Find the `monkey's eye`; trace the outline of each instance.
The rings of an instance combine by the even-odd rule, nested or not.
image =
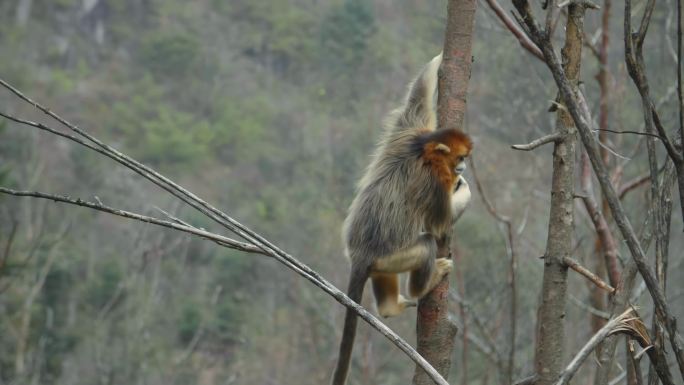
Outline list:
[[[458,159],[460,162],[464,161],[465,159],[465,157],[463,156],[459,156]]]

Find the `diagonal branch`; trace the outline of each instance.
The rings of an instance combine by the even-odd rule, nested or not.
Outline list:
[[[601,247],[610,282],[613,286],[617,285],[620,279],[619,256],[619,249],[612,232],[603,212],[599,207],[594,197],[589,160],[585,150],[582,154],[581,161],[582,173],[580,183],[584,193],[582,197],[582,201],[586,210],[590,217],[595,229],[597,236],[601,243]]]
[[[630,251],[638,269],[644,280],[656,307],[658,315],[662,320],[668,333],[682,375],[684,378],[684,348],[682,348],[682,340],[677,329],[677,324],[670,307],[659,287],[653,271],[646,260],[645,254],[628,218],[625,213],[615,191],[605,166],[602,162],[598,152],[597,145],[590,126],[583,115],[579,106],[578,98],[568,80],[550,41],[540,34],[527,0],[514,0],[515,5],[532,34],[531,37],[541,48],[548,66],[560,91],[563,99],[576,125],[602,189],[607,200],[616,223]]]
[[[595,274],[583,266],[577,261],[575,259],[568,257],[563,257],[563,263],[573,270],[586,278],[592,282],[598,287],[610,293],[615,292],[615,289]]]
[[[37,191],[20,191],[9,189],[4,187],[0,187],[0,193],[21,197],[30,197],[50,200],[88,208],[125,218],[152,224],[176,230],[194,235],[214,242],[222,246],[240,251],[271,256],[260,248],[250,244],[238,241],[185,224],[181,224],[115,208],[104,205],[100,203],[85,201],[79,198],[71,198],[67,196],[45,193]]]
[[[650,173],[645,173],[634,178],[626,182],[620,186],[618,194],[619,199],[623,199],[628,193],[641,186],[645,184],[651,180],[651,176]]]
[[[609,321],[596,333],[590,339],[580,350],[575,356],[562,373],[555,385],[563,385],[567,384],[577,371],[588,356],[604,339],[613,334],[620,333],[625,333],[633,336],[643,341],[649,337],[642,334],[645,329],[643,323],[634,312],[633,308],[629,308],[625,312]]]
[[[36,127],[71,140],[112,159],[135,172],[189,205],[262,250],[324,291],[340,303],[356,312],[361,318],[391,341],[420,367],[425,371],[432,380],[441,385],[449,385],[446,381],[436,370],[405,341],[394,332],[315,271],[305,264],[282,250],[260,235],[203,200],[193,193],[147,166],[124,154],[62,118],[47,108],[36,102],[0,78],[0,85],[9,90],[21,99],[32,105],[47,115],[56,120],[84,139],[77,138],[73,135],[60,135],[58,130]],[[34,127],[38,126],[21,122]]]
[[[650,93],[643,54],[643,44],[648,28],[655,3],[655,0],[648,0],[640,25],[638,32],[633,34],[631,22],[631,0],[625,0],[624,30],[625,62],[630,76],[638,90],[642,100],[642,108],[644,111],[644,119],[647,132],[652,133],[654,125],[668,154],[678,167],[677,168],[680,192],[680,200],[684,200],[684,175],[682,175],[682,162],[684,162],[684,154],[676,148],[672,140],[668,135],[660,121],[660,119]],[[684,217],[684,205],[682,208],[682,214]]]
[[[486,0],[486,2],[499,19],[510,32],[517,38],[521,46],[537,58],[543,61],[543,55],[540,50],[518,26],[516,25],[514,20],[510,17],[496,0]]]

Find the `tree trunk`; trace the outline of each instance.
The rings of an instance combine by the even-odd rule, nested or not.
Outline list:
[[[562,138],[554,143],[550,217],[546,253],[544,257],[544,273],[542,287],[542,303],[540,309],[538,322],[539,337],[535,359],[536,371],[538,375],[536,385],[551,385],[557,380],[563,368],[564,340],[564,324],[567,282],[567,269],[562,258],[571,256],[572,250],[574,211],[574,178],[576,131],[572,118],[565,108],[558,108],[557,129]],[[565,45],[562,51],[564,71],[573,87],[577,87],[580,71],[584,7],[574,3],[570,3]]]
[[[475,10],[477,4],[475,0],[449,0],[447,7],[447,21],[443,53],[443,60],[439,74],[438,126],[440,129],[451,128],[462,129],[466,108],[466,96],[470,76],[472,60],[471,52]],[[446,380],[451,364],[451,359],[457,328],[448,317],[448,295],[449,283],[447,275],[440,284],[419,302],[417,317],[417,350]],[[433,384],[433,382],[421,368],[416,367],[413,379],[414,385]],[[448,236],[439,244],[438,257],[448,257],[450,253],[450,237]]]

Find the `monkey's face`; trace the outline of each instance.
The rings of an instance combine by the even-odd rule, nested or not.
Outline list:
[[[447,137],[443,147],[443,153],[447,160],[447,162],[455,177],[462,175],[466,169],[466,158],[469,156],[472,149],[472,144],[469,138],[463,134],[459,133]]]
[[[442,180],[450,186],[466,170],[466,158],[469,156],[472,149],[472,143],[468,135],[456,130],[440,130],[429,134],[425,137],[426,143],[424,149],[424,156],[428,163],[434,167],[435,172],[439,175]]]
[[[455,175],[461,175],[466,169],[466,161],[465,163],[466,156],[459,156],[456,160],[456,164],[453,170]]]

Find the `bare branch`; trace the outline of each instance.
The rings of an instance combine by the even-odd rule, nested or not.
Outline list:
[[[539,49],[515,23],[496,0],[486,0],[486,2],[499,19],[504,25],[518,40],[521,46],[534,56],[543,61],[543,55]]]
[[[638,33],[633,35],[631,24],[631,0],[626,0],[625,5],[624,28],[625,60],[629,74],[636,86],[642,98],[642,107],[644,111],[644,119],[647,132],[652,132],[654,124],[658,132],[661,141],[665,147],[668,154],[677,165],[684,161],[684,157],[682,153],[676,149],[661,123],[656,109],[650,94],[643,56],[643,44],[655,3],[655,0],[648,0],[641,22]],[[680,182],[680,194],[682,189],[682,182]],[[684,179],[680,175],[680,180]],[[684,214],[684,206],[682,209]]]
[[[665,147],[667,151],[669,156],[676,162],[682,162],[683,158],[681,153],[675,146],[672,141],[669,137],[660,119],[655,106],[649,96],[647,95],[648,100],[648,104],[653,121],[653,123],[657,130],[659,134],[658,138],[659,138]]]
[[[556,142],[563,137],[561,134],[557,132],[550,134],[537,139],[527,144],[522,144],[512,145],[511,147],[516,150],[526,151],[530,151],[535,149],[545,144]]]
[[[74,199],[67,196],[58,195],[35,191],[20,191],[9,189],[4,187],[0,187],[0,193],[22,197],[30,197],[50,200],[88,208],[125,218],[169,228],[201,237],[205,239],[210,240],[222,246],[241,251],[251,253],[261,254],[267,256],[271,256],[258,247],[203,230],[191,226],[187,224],[181,224],[114,208],[97,203],[85,201],[79,198]]]
[[[596,58],[600,58],[600,52],[597,48],[588,37],[585,33],[584,37],[583,42],[584,40],[584,46],[589,49],[589,50]]]
[[[621,200],[630,192],[645,184],[651,180],[650,173],[645,173],[634,178],[626,182],[619,188],[618,195],[619,199]]]
[[[529,4],[526,0],[513,0],[515,5],[532,34],[531,38],[542,49],[547,65],[551,71],[567,107],[577,127],[612,213],[616,223],[624,238],[639,271],[644,279],[656,306],[658,314],[663,320],[682,374],[684,377],[684,351],[681,338],[677,329],[676,320],[662,292],[659,288],[653,272],[651,268],[646,261],[645,254],[626,215],[611,183],[610,178],[605,166],[602,162],[596,146],[596,142],[589,124],[584,118],[575,93],[549,40],[540,35],[530,9]],[[626,0],[626,14],[629,15],[629,0]]]
[[[616,131],[618,130],[604,129],[600,128],[595,130],[596,131],[602,131],[609,132],[617,134],[630,134],[647,136],[654,137],[661,140],[664,139],[659,136],[660,135],[653,134],[646,132],[632,131],[628,130]]]
[[[484,343],[488,349],[492,352],[495,361],[497,365],[501,365],[502,361],[502,354],[499,350],[498,345],[487,328],[484,322],[477,312],[475,312],[470,303],[462,298],[454,291],[450,289],[449,294],[449,298],[459,304],[471,317],[480,333],[484,339]]]
[[[365,321],[391,341],[420,367],[437,383],[443,385],[449,385],[446,381],[436,370],[405,341],[361,306],[352,300],[319,274],[308,266],[282,250],[260,235],[203,200],[188,190],[182,187],[166,177],[106,144],[62,118],[45,107],[34,101],[0,78],[0,85],[6,88],[23,100],[29,103],[89,141],[93,145],[86,145],[83,140],[76,140],[66,135],[60,135],[57,130],[45,130],[55,134],[70,139],[112,159],[137,173],[199,211],[252,244],[260,248],[284,265],[326,292],[341,304],[353,310]]]
[[[612,286],[608,284],[595,274],[586,268],[582,266],[579,262],[569,257],[564,257],[563,262],[570,268],[586,278],[592,282],[598,287],[612,294],[615,290]]]
[[[580,350],[562,373],[555,385],[566,385],[580,367],[584,361],[589,355],[604,339],[613,334],[618,333],[625,333],[642,338],[644,338],[638,326],[645,327],[636,314],[635,316],[634,310],[631,308],[607,322],[605,326],[600,329]]]
[[[643,378],[641,368],[639,361],[640,355],[637,358],[637,353],[634,346],[634,340],[630,339],[626,339],[627,348],[627,352],[626,352],[628,364],[628,369],[632,374],[635,381],[635,385],[643,385]],[[641,352],[643,353],[647,349],[651,348],[650,346]]]
[[[212,241],[222,246],[247,252],[263,254],[278,259],[277,255],[271,250],[262,250],[257,247],[233,240],[223,236],[192,227],[130,212],[79,199],[73,199],[69,197],[30,191],[17,191],[0,187],[0,193],[18,196],[40,198],[85,207],[118,216],[161,226],[192,234]],[[300,270],[295,271],[335,298],[344,305],[353,308],[357,314],[401,349],[438,383],[444,385],[448,384],[412,347],[362,307],[351,300],[333,286],[325,282],[318,282],[305,272]],[[349,306],[354,303],[355,307]]]
[[[611,315],[608,313],[595,308],[583,302],[579,299],[572,295],[567,296],[571,302],[580,308],[585,310],[591,314],[605,320],[609,320]]]
[[[532,374],[534,375],[529,376],[517,381],[518,382],[513,383],[513,385],[530,385],[534,384],[537,380],[538,379],[538,375],[536,374]]]
[[[479,338],[471,332],[467,331],[465,334],[466,339],[472,343],[490,362],[498,367],[502,366],[500,354],[498,351],[494,350],[491,344]],[[459,330],[464,330],[464,326],[462,322],[461,323],[454,313],[450,313],[453,321]]]
[[[638,49],[641,50],[641,46],[642,46],[646,36],[650,22],[651,17],[655,6],[655,0],[648,0],[642,18],[639,29],[634,38],[637,40],[635,42]]]
[[[646,286],[643,282],[641,286],[632,293],[637,270],[635,259],[630,259],[626,264],[623,270],[620,283],[616,286],[616,293],[612,296],[611,313],[616,314],[627,308],[629,303],[636,301]],[[607,383],[614,356],[617,343],[617,338],[613,336],[608,338],[604,344],[598,357],[598,368],[595,381],[597,383]],[[654,208],[651,206],[646,216],[646,220],[643,226],[639,241],[645,250],[649,248],[654,236],[653,226],[651,224],[655,221]],[[672,377],[668,367],[667,361],[664,357],[660,357],[651,352],[649,355],[651,362],[655,364],[658,376],[664,385],[673,385]],[[664,176],[657,187],[663,191],[667,200],[672,192],[671,187],[675,178],[674,167],[671,162],[667,162],[665,169]],[[612,379],[609,383],[613,383]]]
[[[612,285],[617,285],[620,279],[619,260],[619,249],[609,225],[602,211],[599,207],[594,197],[591,174],[591,170],[587,153],[585,150],[582,154],[581,163],[582,171],[580,183],[583,190],[584,194],[581,198],[585,208],[593,224],[598,238],[600,242],[606,267],[608,272],[609,280]]]

